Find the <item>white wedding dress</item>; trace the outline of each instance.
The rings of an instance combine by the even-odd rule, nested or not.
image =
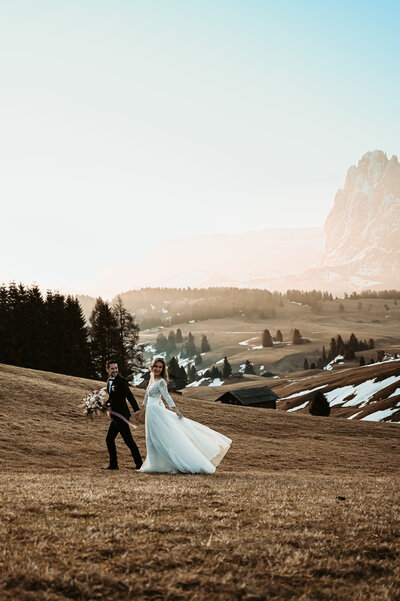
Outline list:
[[[139,472],[196,473],[204,473],[209,474],[215,472],[216,467],[229,449],[232,441],[227,437],[201,424],[184,417],[180,419],[176,414],[165,407],[161,397],[165,399],[170,407],[175,407],[175,403],[169,394],[165,380],[161,378],[155,381],[152,375],[143,402],[146,407],[145,419],[147,456]]]

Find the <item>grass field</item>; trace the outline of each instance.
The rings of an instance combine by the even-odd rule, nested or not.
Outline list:
[[[86,380],[0,365],[1,417],[4,425],[0,433],[1,567],[0,598],[14,601],[117,600],[139,599],[226,600],[374,600],[393,601],[400,599],[399,484],[400,430],[397,424],[368,423],[291,414],[281,411],[225,406],[187,397],[174,397],[183,414],[209,425],[234,439],[233,446],[214,475],[155,475],[135,473],[125,445],[118,443],[121,470],[103,473],[98,468],[107,461],[104,439],[108,423],[104,416],[88,423],[78,410],[79,399],[97,383]],[[144,434],[141,428],[135,438],[144,454]],[[144,391],[135,391],[139,401]]]

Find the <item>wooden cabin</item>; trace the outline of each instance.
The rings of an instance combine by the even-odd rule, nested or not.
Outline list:
[[[280,397],[267,386],[262,386],[260,387],[244,388],[232,390],[226,392],[215,400],[222,403],[243,406],[263,407],[265,408],[276,409],[276,401]]]

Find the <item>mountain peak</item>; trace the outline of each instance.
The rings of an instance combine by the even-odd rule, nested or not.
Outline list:
[[[374,149],[376,150],[366,152],[362,157],[359,162],[359,166],[362,161],[374,162],[387,162],[388,160],[386,153],[385,154],[382,150]]]
[[[396,155],[389,160],[386,154],[379,149],[364,154],[356,166],[351,166],[347,173],[344,187],[337,192],[333,208],[327,219],[325,226],[326,242],[326,251],[324,257],[324,266],[338,267],[342,270],[378,282],[398,280],[398,275],[400,268],[400,166]]]

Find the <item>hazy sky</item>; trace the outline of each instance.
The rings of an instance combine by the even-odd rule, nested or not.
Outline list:
[[[47,0],[3,0],[0,10],[0,191],[2,220],[0,281],[20,280],[58,288],[103,293],[96,286],[102,269],[141,257],[158,242],[175,237],[224,232],[239,232],[276,226],[322,226],[331,207],[336,190],[343,185],[346,170],[368,150],[383,149],[389,156],[400,153],[399,84],[398,72],[400,11],[398,2],[307,1],[137,0]]]

